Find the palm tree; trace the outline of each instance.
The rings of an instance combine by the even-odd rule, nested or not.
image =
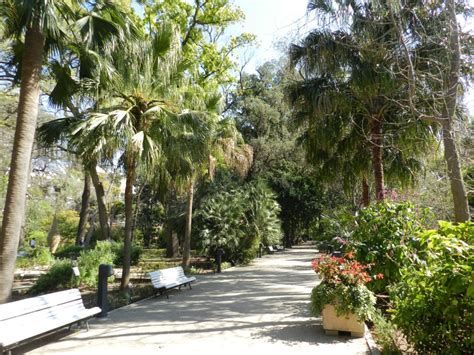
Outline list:
[[[65,32],[61,27],[61,22],[70,20],[73,14],[65,2],[56,0],[50,1],[31,1],[7,0],[2,4],[1,13],[2,19],[7,22],[5,35],[21,42],[24,37],[24,48],[20,66],[20,89],[17,122],[9,174],[9,178],[0,238],[0,282],[2,286],[0,290],[0,303],[6,302],[10,295],[17,249],[20,236],[22,220],[25,210],[26,192],[38,111],[41,73],[45,54],[53,48],[57,48],[58,42],[67,37]]]
[[[106,53],[127,41],[134,40],[143,36],[130,18],[126,7],[122,9],[102,2],[96,2],[86,9],[80,8],[74,9],[80,13],[77,23],[78,30],[71,39],[63,50],[60,57],[51,59],[48,66],[48,70],[56,84],[49,94],[49,102],[51,106],[70,113],[73,117],[62,118],[53,120],[42,125],[38,130],[40,141],[48,146],[60,142],[67,143],[69,152],[78,155],[77,147],[71,137],[71,131],[76,123],[84,118],[85,113],[93,108],[97,109],[101,99],[101,93],[110,81],[111,70]],[[84,168],[84,190],[78,229],[78,242],[84,238],[88,212],[89,185],[91,181],[96,193],[101,239],[108,240],[110,236],[105,191],[97,170],[99,157],[82,155]]]
[[[370,8],[353,4],[354,8],[350,29],[326,30],[317,30],[311,33],[299,44],[291,46],[290,55],[293,65],[299,67],[305,79],[290,85],[288,89],[290,100],[297,109],[297,118],[306,125],[306,135],[307,149],[314,158],[335,164],[334,158],[350,164],[341,164],[362,178],[365,204],[368,202],[367,189],[368,166],[372,168],[375,186],[376,199],[380,201],[385,200],[385,170],[384,163],[387,153],[406,151],[398,157],[409,161],[404,157],[417,153],[422,148],[426,149],[432,140],[414,140],[410,143],[396,132],[410,125],[410,120],[405,111],[397,104],[397,100],[403,95],[394,74],[389,70],[391,57],[387,53],[387,43],[392,43],[394,34],[379,15]],[[334,15],[331,9],[327,9],[318,2],[311,2],[312,9],[318,9],[321,13]],[[414,125],[428,133],[429,124],[418,125]],[[399,137],[399,142],[395,141],[392,137]],[[351,157],[355,154],[359,159],[355,160]],[[349,143],[348,149],[343,149]]]
[[[130,268],[130,257],[133,229],[133,188],[137,175],[172,174],[171,178],[182,176],[190,169],[191,162],[202,160],[205,155],[211,130],[209,122],[203,114],[183,109],[183,95],[190,89],[185,84],[186,78],[180,74],[178,66],[179,46],[176,42],[177,37],[173,28],[163,25],[159,33],[149,35],[147,39],[127,44],[113,52],[114,80],[107,89],[109,96],[102,106],[101,111],[89,115],[87,119],[79,124],[73,133],[81,152],[88,155],[98,154],[108,158],[120,152],[126,179],[125,190],[125,224],[124,257],[121,290],[128,288]]]

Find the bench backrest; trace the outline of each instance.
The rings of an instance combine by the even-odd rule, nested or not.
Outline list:
[[[182,267],[178,266],[176,267],[159,270],[154,271],[149,273],[150,275],[151,281],[154,283],[171,283],[178,280],[186,277],[186,276]]]
[[[273,246],[268,246],[268,250],[271,252],[275,251],[274,250]]]
[[[58,292],[35,297],[23,300],[8,303],[0,305],[0,322],[13,318],[19,317],[46,309],[65,304],[69,304],[77,306],[79,303],[82,304],[82,300],[81,295],[78,289],[67,290]]]

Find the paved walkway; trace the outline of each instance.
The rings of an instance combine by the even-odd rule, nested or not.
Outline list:
[[[321,319],[308,316],[309,293],[318,280],[309,265],[314,253],[313,249],[295,248],[278,254],[266,256],[249,266],[229,269],[220,274],[199,277],[192,290],[172,291],[169,298],[159,297],[145,300],[111,312],[106,320],[92,320],[90,332],[82,331],[30,351],[35,354],[55,354],[72,353],[95,354],[195,354],[257,354],[266,355],[274,353],[297,354],[369,354],[365,340],[346,337],[325,336],[321,324]]]

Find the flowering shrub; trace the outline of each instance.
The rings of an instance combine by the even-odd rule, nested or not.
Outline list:
[[[313,270],[324,278],[320,284],[313,288],[311,299],[311,310],[314,315],[319,315],[327,303],[333,305],[338,315],[353,313],[362,321],[372,318],[375,313],[375,296],[365,285],[373,279],[367,272],[368,266],[364,266],[357,261],[353,259],[353,253],[348,253],[343,257],[332,257],[326,256],[320,259],[313,260],[312,265]],[[376,277],[383,277],[383,275],[377,275]]]
[[[384,278],[373,280],[367,287],[372,291],[378,293],[387,293],[387,287],[400,281],[400,270],[405,264],[410,262],[409,257],[410,250],[416,250],[418,246],[417,233],[422,231],[424,222],[427,218],[427,211],[417,211],[411,203],[378,203],[360,211],[355,220],[356,226],[350,241],[350,247],[355,253],[355,257],[360,263],[372,265],[371,272],[384,274]]]

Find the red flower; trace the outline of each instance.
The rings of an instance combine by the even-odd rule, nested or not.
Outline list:
[[[384,274],[380,273],[378,273],[375,277],[375,279],[380,279],[380,280],[384,279]]]

